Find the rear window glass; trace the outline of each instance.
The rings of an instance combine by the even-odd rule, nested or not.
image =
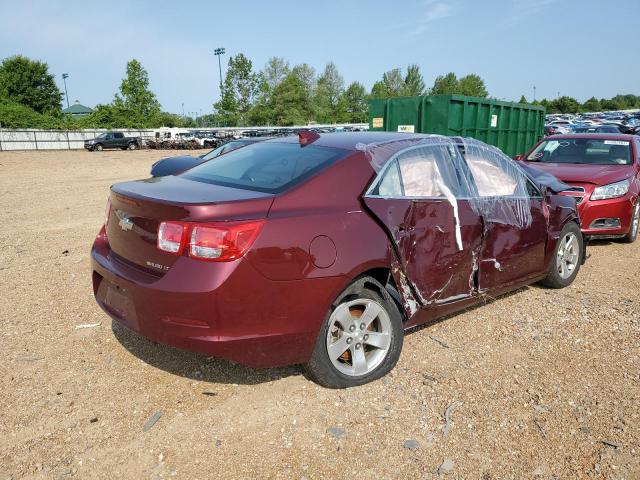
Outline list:
[[[275,143],[261,142],[241,148],[226,154],[213,161],[207,162],[190,170],[181,176],[193,180],[219,185],[271,193],[277,193],[287,189],[349,154],[347,150],[337,149],[310,145],[303,147],[296,143]]]
[[[541,143],[527,158],[528,161],[536,161],[546,163],[596,164],[599,165],[627,165],[631,163],[630,150],[629,141],[618,140],[584,139],[561,139],[559,140],[548,140]]]
[[[211,151],[202,157],[203,159],[208,160],[220,156],[221,154],[229,152],[247,145],[251,142],[231,141]]]

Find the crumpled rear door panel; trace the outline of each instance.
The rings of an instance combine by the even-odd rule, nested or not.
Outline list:
[[[477,267],[478,254],[482,239],[482,223],[465,200],[458,201],[458,215],[462,240],[462,251],[456,242],[456,219],[453,207],[446,199],[402,199],[367,197],[364,202],[384,226],[393,242],[400,265],[400,271],[393,271],[395,280],[401,290],[408,285],[422,307],[440,305],[475,295],[475,274]]]

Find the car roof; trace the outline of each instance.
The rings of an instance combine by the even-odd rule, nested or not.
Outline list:
[[[357,151],[356,145],[360,144],[366,144],[386,142],[397,140],[405,140],[415,138],[427,138],[431,135],[421,134],[400,133],[390,132],[337,132],[333,133],[323,133],[319,134],[319,138],[312,143],[313,145],[326,147],[339,148],[348,150]],[[279,137],[269,140],[270,142],[274,143],[278,142],[283,143],[299,143],[298,135],[291,135],[293,136]]]
[[[545,139],[557,140],[566,139],[583,139],[606,140],[620,140],[633,142],[632,141],[638,136],[629,134],[603,133],[593,134],[586,133],[582,134],[564,134],[554,135]]]

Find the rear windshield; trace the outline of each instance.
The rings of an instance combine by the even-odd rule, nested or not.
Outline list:
[[[208,160],[220,156],[222,153],[226,153],[242,147],[247,145],[251,142],[241,141],[229,141],[223,145],[209,152],[201,158]]]
[[[337,149],[310,145],[302,147],[297,143],[278,143],[260,142],[229,152],[215,160],[200,165],[183,174],[184,178],[219,185],[271,193],[278,193],[287,189],[349,154],[347,150]]]
[[[585,139],[544,140],[527,158],[528,161],[536,161],[544,163],[596,164],[601,165],[627,165],[631,164],[630,146],[629,141],[615,140]]]

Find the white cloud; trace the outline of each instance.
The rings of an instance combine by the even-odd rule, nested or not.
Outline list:
[[[431,0],[426,0],[422,5],[424,9],[418,20],[412,23],[407,33],[408,36],[414,36],[419,35],[427,31],[434,22],[449,17],[453,14],[453,8],[452,4],[443,1]]]

